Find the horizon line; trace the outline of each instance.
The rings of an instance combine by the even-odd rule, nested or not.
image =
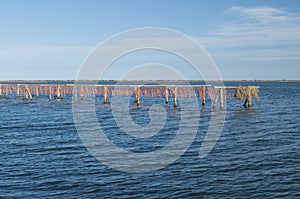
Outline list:
[[[63,81],[67,82],[84,81],[90,81],[114,82],[180,82],[184,81],[203,82],[300,82],[300,79],[296,80],[298,79],[248,79],[230,80],[197,80],[193,79],[183,80],[182,79],[176,80],[177,79],[171,80],[119,80],[111,79],[95,80],[83,79],[79,80],[71,79],[33,79],[29,80],[23,79],[24,80],[20,79],[18,80],[0,80],[0,82],[50,82],[48,81],[53,82]]]

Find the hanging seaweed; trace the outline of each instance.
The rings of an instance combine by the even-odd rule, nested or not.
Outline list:
[[[254,97],[258,100],[259,99],[258,94],[258,87],[250,86],[240,86],[236,88],[235,96],[237,100],[241,100],[245,98]]]

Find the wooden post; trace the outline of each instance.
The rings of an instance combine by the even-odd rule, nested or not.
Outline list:
[[[49,85],[49,101],[52,101],[52,86]]]
[[[17,91],[16,96],[18,99],[20,95],[20,86],[21,85],[17,84],[17,90],[16,93]]]
[[[28,90],[28,85],[26,85],[25,88],[24,92],[25,94],[25,99],[28,100],[28,92],[27,88]]]
[[[104,97],[103,101],[104,99],[103,103],[106,104],[107,104],[107,88],[108,87],[104,86]]]
[[[2,98],[2,85],[0,83],[0,98]]]
[[[77,87],[77,86],[74,85],[73,90],[73,98],[76,103],[77,101],[77,96],[78,98],[77,94],[78,96]]]
[[[202,92],[201,90],[202,94],[202,100],[201,98],[202,102],[202,105],[205,105],[206,103],[206,98],[205,94],[206,96],[205,89],[206,91],[206,86],[204,86],[206,85],[202,86]]]
[[[28,100],[28,93],[26,88],[25,90],[25,100],[29,101]]]
[[[60,86],[57,85],[57,99],[61,99],[61,95]]]
[[[29,99],[32,100],[32,96],[29,88],[28,89],[28,85],[26,85],[26,89],[25,90],[27,94],[26,100],[28,100],[28,95],[29,97]]]
[[[138,90],[136,86],[134,89],[135,101],[136,103],[138,100],[138,92],[137,94]]]
[[[248,108],[250,108],[252,105],[251,100],[251,96],[249,94],[247,97],[248,104]]]
[[[139,105],[140,105],[140,87],[138,87],[137,90],[137,97],[136,104]]]
[[[216,94],[213,105],[213,109],[217,109],[216,108],[218,102],[218,99],[219,95],[217,94]]]
[[[175,87],[174,90],[174,107],[177,107],[177,87]]]
[[[168,91],[168,87],[166,87],[165,90],[165,98],[166,102],[165,100],[166,104],[168,104],[169,100],[168,98],[169,92]]]
[[[223,88],[221,88],[219,89],[220,97],[220,109],[224,109],[224,95]]]
[[[30,100],[32,100],[32,96],[29,88],[28,89]]]
[[[8,98],[8,93],[9,95],[8,90],[8,85],[6,85],[6,101]]]
[[[81,84],[80,91],[80,97],[82,101],[84,99],[83,90],[83,86]]]
[[[39,85],[37,85],[36,88],[36,93],[35,91],[36,99],[40,98],[39,97]]]

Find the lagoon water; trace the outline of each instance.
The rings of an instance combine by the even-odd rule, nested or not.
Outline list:
[[[211,115],[217,113],[210,109],[210,101],[201,112],[197,135],[188,150],[172,164],[162,169],[152,172],[135,174],[118,171],[110,168],[93,157],[84,146],[76,130],[72,113],[72,101],[68,96],[60,101],[49,102],[43,95],[40,99],[27,102],[20,99],[0,99],[0,195],[4,198],[203,198],[300,198],[300,82],[247,82],[246,84],[260,85],[260,102],[254,101],[252,109],[246,109],[242,106],[243,102],[236,102],[234,98],[227,101],[225,124],[219,139],[212,151],[203,160],[198,157],[199,150],[205,134],[207,130]],[[175,110],[170,103],[166,108],[167,114],[172,125],[165,125],[158,140],[146,142],[146,150],[156,150],[159,144],[166,144],[172,137],[168,133],[176,133],[178,120],[174,116],[180,109]],[[98,117],[108,134],[117,134],[119,130],[112,118],[110,106],[104,106],[100,100],[96,102]],[[149,122],[149,106],[156,101],[150,98],[142,98],[140,108],[130,107],[133,119],[138,114],[144,116],[134,120],[138,124],[144,126]],[[142,153],[146,151],[140,151],[145,142],[138,142],[130,146],[133,151]],[[244,84],[240,82],[231,82],[230,85]],[[163,105],[163,100],[156,100]],[[125,145],[124,141],[116,144]]]

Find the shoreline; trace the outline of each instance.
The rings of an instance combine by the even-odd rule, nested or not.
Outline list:
[[[79,82],[183,82],[187,81],[192,82],[300,82],[300,80],[221,80],[197,80],[76,80]],[[74,80],[0,80],[0,83],[13,83],[17,82],[40,83],[45,83],[52,82],[50,83],[61,82],[73,83],[76,81]]]

